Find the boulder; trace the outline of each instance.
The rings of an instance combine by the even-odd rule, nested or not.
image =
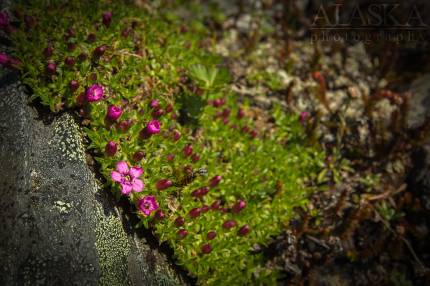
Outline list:
[[[103,188],[86,162],[87,157],[80,128],[71,114],[65,112],[58,115],[53,115],[46,111],[39,112],[28,103],[28,94],[15,73],[3,74],[0,83],[0,263],[0,285],[181,285],[188,284],[188,280],[172,264],[158,246],[150,231],[134,230],[126,209],[117,207],[117,203],[111,194]]]

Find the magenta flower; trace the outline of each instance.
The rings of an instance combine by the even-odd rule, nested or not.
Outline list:
[[[112,180],[120,184],[122,188],[121,192],[125,195],[129,195],[133,189],[136,193],[142,191],[144,187],[144,183],[138,178],[143,174],[143,169],[139,167],[133,167],[129,168],[126,162],[121,161],[116,164],[116,171],[111,171],[111,176]]]
[[[105,149],[105,153],[109,156],[114,156],[116,153],[118,148],[116,143],[113,141],[109,141],[106,145]]]
[[[111,121],[116,121],[122,114],[122,108],[118,106],[113,105],[109,105],[107,113],[106,118]]]
[[[160,123],[159,121],[154,119],[149,122],[146,127],[146,131],[149,135],[153,135],[159,133],[160,131]]]
[[[173,182],[171,180],[167,179],[159,179],[161,180],[157,181],[156,186],[157,190],[164,190],[172,186],[173,184]]]
[[[86,90],[86,100],[89,102],[95,102],[100,100],[101,99],[102,99],[104,93],[103,88],[101,85],[94,83]]]
[[[159,206],[157,202],[155,197],[151,195],[147,195],[142,199],[138,201],[137,205],[139,210],[143,212],[145,216],[149,216],[151,213],[159,208]]]
[[[305,112],[301,112],[299,116],[299,121],[300,119],[301,124],[305,124],[308,119],[310,116],[309,112],[303,111]]]
[[[102,19],[103,23],[105,26],[109,26],[111,22],[112,18],[112,13],[111,11],[107,11],[102,14]]]

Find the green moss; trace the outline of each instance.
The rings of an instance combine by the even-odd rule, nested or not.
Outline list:
[[[198,21],[183,22],[168,7],[158,6],[155,10],[149,5],[145,11],[123,4],[108,5],[103,2],[75,1],[45,5],[45,1],[37,1],[28,6],[17,6],[23,13],[35,17],[35,26],[20,21],[18,32],[12,34],[16,44],[15,54],[23,63],[23,80],[34,91],[34,96],[54,112],[66,109],[78,111],[86,125],[85,132],[108,185],[120,197],[120,186],[112,181],[111,174],[117,161],[126,161],[130,165],[141,165],[146,171],[140,178],[145,182],[145,189],[139,193],[132,193],[128,198],[133,206],[146,195],[154,195],[166,216],[162,221],[136,210],[144,227],[151,227],[161,241],[167,241],[174,250],[178,263],[184,266],[203,285],[225,285],[274,284],[277,278],[277,271],[264,266],[263,254],[250,252],[255,245],[266,245],[271,237],[280,233],[294,215],[293,208],[306,205],[308,195],[321,187],[310,183],[321,177],[325,154],[318,146],[308,146],[305,129],[295,114],[287,114],[277,107],[272,111],[274,119],[271,123],[258,118],[250,106],[230,90],[228,73],[218,68],[219,57],[206,51],[203,47],[213,45],[210,35]],[[97,247],[101,258],[102,284],[115,285],[121,283],[128,251],[126,238],[119,233],[121,226],[113,217],[97,229]],[[149,105],[156,98],[164,112],[158,119],[161,123],[161,130],[159,134],[144,138],[140,134],[150,120],[157,116]],[[93,83],[103,85],[105,94],[103,100],[91,103],[81,103],[80,98]],[[193,191],[209,184],[212,176],[222,175],[219,185],[212,187],[207,195],[199,199],[192,197]],[[190,218],[189,213],[191,209],[210,205],[219,199],[222,210],[203,211],[197,218]],[[122,106],[123,113],[117,122],[107,122],[105,118],[109,105]],[[185,239],[179,239],[174,221],[179,216],[185,217],[184,227],[190,233]],[[107,156],[104,151],[108,141],[117,142],[119,149],[114,156]],[[157,190],[156,185],[161,178],[173,181],[173,186],[163,191]],[[103,11],[113,11],[113,18],[109,26],[103,25],[101,18]],[[238,200],[246,201],[246,208],[238,213],[231,211]],[[93,55],[94,49],[107,44],[107,51],[100,58]],[[184,155],[183,148],[189,144],[193,145],[193,151],[199,158]],[[222,225],[227,219],[234,219],[238,225],[227,231]],[[56,74],[48,74],[45,69],[49,62],[57,64]],[[251,232],[244,236],[237,235],[239,228],[249,224]],[[206,236],[209,230],[217,231],[217,237],[209,242]],[[208,243],[213,246],[209,254],[202,253],[201,246]],[[49,44],[55,49],[48,58],[42,53]],[[73,57],[76,62],[72,68],[64,63],[66,57]],[[69,82],[76,79],[79,83],[78,90],[70,90]],[[132,124],[128,130],[121,130],[120,125],[128,119]],[[176,131],[181,133],[181,140],[175,141],[171,138]],[[138,151],[146,155],[138,161],[133,155]],[[95,43],[86,39],[91,32],[96,35]],[[117,256],[105,257],[107,248]],[[168,153],[176,156],[173,161],[166,160]],[[63,146],[66,154],[74,146]],[[79,59],[82,53],[87,55],[86,59]],[[70,50],[70,43],[77,45]],[[244,117],[236,116],[243,111]]]

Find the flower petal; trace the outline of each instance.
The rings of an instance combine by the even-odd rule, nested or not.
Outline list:
[[[132,186],[132,189],[136,192],[140,192],[142,191],[144,187],[144,183],[139,179],[134,179]]]
[[[136,178],[140,177],[143,173],[143,169],[139,167],[132,167],[129,172],[129,173],[132,178]]]
[[[113,181],[118,182],[118,183],[122,181],[122,177],[121,173],[120,173],[116,171],[112,171],[111,173],[111,177]]]
[[[121,191],[123,195],[129,195],[132,190],[132,186],[128,184],[120,184],[122,185],[122,189]]]
[[[124,174],[128,174],[129,170],[129,168],[126,162],[122,161],[121,161],[116,164],[116,169],[119,173]]]

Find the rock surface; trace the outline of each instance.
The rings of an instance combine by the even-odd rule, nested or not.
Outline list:
[[[43,116],[27,104],[28,97],[23,87],[19,84],[16,74],[10,73],[0,78],[0,258],[0,285],[182,285],[187,283],[184,277],[178,274],[158,248],[146,240],[142,232],[133,230],[123,210],[116,207],[116,202],[106,190],[102,190],[99,183],[85,161],[86,156],[79,127],[70,114],[66,113],[56,116]]]

